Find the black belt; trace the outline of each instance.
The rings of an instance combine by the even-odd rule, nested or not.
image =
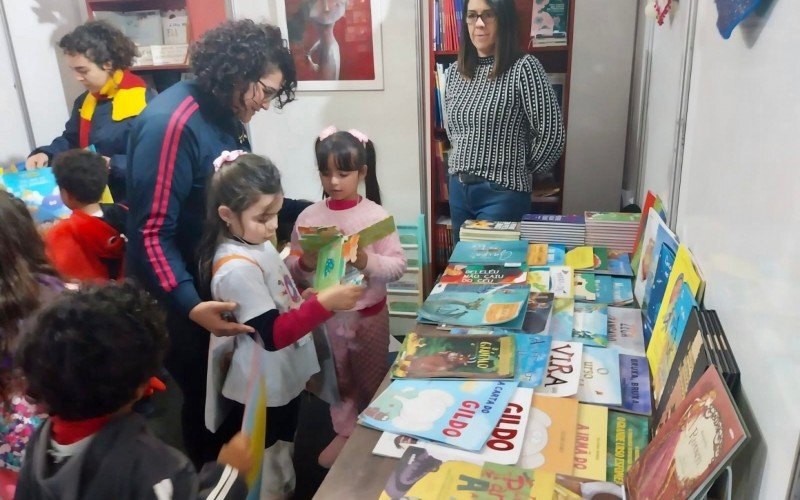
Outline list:
[[[454,174],[459,181],[464,184],[473,184],[478,183],[487,182],[487,178],[470,173],[463,172],[459,172]]]

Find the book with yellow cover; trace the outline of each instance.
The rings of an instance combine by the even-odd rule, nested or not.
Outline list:
[[[551,397],[535,394],[533,400],[533,407],[529,416],[520,458],[518,466],[527,469],[535,469],[555,473],[572,475],[578,417],[578,401],[572,398],[564,397]]]
[[[568,251],[565,256],[565,265],[571,267],[576,270],[583,269],[593,269],[595,264],[593,247],[589,246],[579,246]]]
[[[688,317],[688,313],[691,309],[691,303],[693,299],[701,289],[702,281],[695,267],[691,253],[685,245],[680,245],[676,254],[675,259],[668,281],[646,353],[652,374],[652,382],[654,393],[654,399],[657,404],[660,399],[683,329],[678,327],[680,322],[685,324],[684,316]],[[682,313],[686,307],[686,302],[689,302],[689,309]],[[690,298],[680,297],[690,292]],[[684,284],[689,292],[683,292]]]
[[[606,481],[606,465],[608,421],[608,408],[587,404],[579,404],[576,431],[576,441],[574,453],[573,476],[601,481]]]

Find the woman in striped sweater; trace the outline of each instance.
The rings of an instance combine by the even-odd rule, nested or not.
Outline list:
[[[530,210],[531,173],[552,167],[564,151],[565,137],[562,115],[554,92],[543,67],[534,56],[523,53],[518,46],[516,23],[517,16],[513,0],[469,0],[465,5],[461,26],[461,44],[457,63],[447,69],[445,96],[446,130],[452,145],[448,168],[450,205],[454,240],[458,241],[459,226],[467,219],[518,220]]]

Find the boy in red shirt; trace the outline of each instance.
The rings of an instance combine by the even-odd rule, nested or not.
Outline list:
[[[85,150],[74,149],[58,155],[53,162],[53,171],[63,202],[73,212],[69,218],[58,223],[45,234],[46,253],[56,270],[66,279],[79,280],[104,281],[121,278],[125,247],[124,230],[126,209],[120,205],[99,204],[108,181],[108,169],[105,158],[96,153]]]

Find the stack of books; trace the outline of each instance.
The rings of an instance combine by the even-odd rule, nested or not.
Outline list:
[[[520,222],[473,220],[466,220],[462,225],[460,229],[460,240],[465,241],[512,241],[520,239]]]
[[[569,246],[579,246],[584,244],[585,238],[585,224],[583,215],[561,215],[539,214],[525,214],[522,219],[520,228],[521,234],[521,239],[539,243],[550,243],[563,244]]]
[[[604,247],[625,252],[633,252],[636,241],[641,214],[635,213],[601,212],[585,212],[586,240],[586,245]]]

